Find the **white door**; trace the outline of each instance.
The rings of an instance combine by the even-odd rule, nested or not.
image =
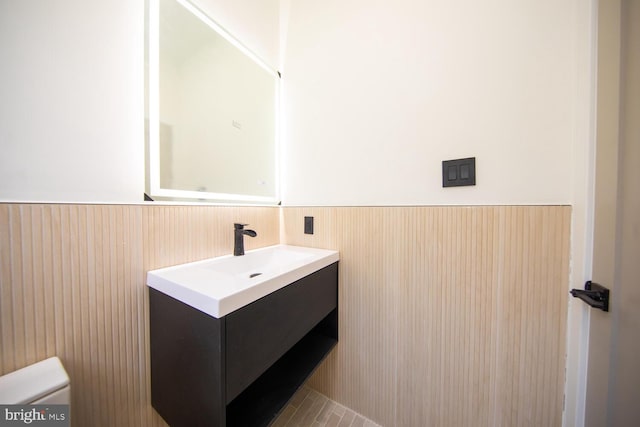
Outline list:
[[[608,313],[591,308],[589,325],[589,344],[585,420],[586,427],[607,426],[640,426],[640,0],[600,0],[598,14],[598,44],[596,176],[594,227],[593,280],[611,289],[610,309]]]

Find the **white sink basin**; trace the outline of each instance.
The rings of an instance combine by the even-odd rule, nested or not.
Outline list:
[[[339,260],[338,251],[283,245],[276,245],[249,251],[243,256],[228,255],[201,261],[154,270],[147,273],[147,285],[188,305],[214,317],[220,318],[289,284],[325,267]]]

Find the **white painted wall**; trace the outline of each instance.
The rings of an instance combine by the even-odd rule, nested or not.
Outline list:
[[[144,188],[144,0],[79,1],[75,0],[0,0],[0,183],[0,201],[140,202]],[[276,65],[278,60],[279,0],[199,0],[198,5],[267,61]]]
[[[383,1],[355,0],[347,2],[302,0],[286,2],[285,12],[289,17],[282,63],[286,109],[283,202],[288,205],[505,204],[571,204],[573,191],[573,152],[578,127],[587,125],[577,113],[582,99],[576,95],[576,86],[582,78],[575,37],[588,37],[578,20],[581,3],[576,0],[542,0],[436,1],[414,0]],[[441,160],[476,156],[477,186],[442,189],[441,184]]]
[[[577,0],[458,2],[400,0],[395,2],[281,1],[266,1],[198,0],[197,4],[268,62],[284,68],[286,99],[284,202],[288,204],[410,204],[570,203],[572,196],[573,145],[576,141],[576,79],[579,75],[575,50]],[[81,201],[139,201],[144,187],[143,158],[143,1],[1,0],[0,5],[0,149],[0,200]],[[440,163],[443,159],[477,156],[477,187],[441,189]],[[279,59],[278,32],[288,41]],[[279,14],[289,19],[279,28]]]
[[[46,0],[2,1],[0,5],[0,132],[0,200],[68,201],[141,201],[144,188],[143,153],[143,3],[128,0],[100,1]]]

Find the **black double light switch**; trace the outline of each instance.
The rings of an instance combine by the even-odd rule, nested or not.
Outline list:
[[[443,187],[464,186],[471,186],[476,184],[475,175],[475,157],[460,159],[442,161],[442,171]]]

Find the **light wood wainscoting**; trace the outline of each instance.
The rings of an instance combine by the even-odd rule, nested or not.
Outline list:
[[[238,207],[99,205],[0,204],[0,375],[54,355],[60,357],[71,378],[72,402],[72,425],[77,426],[166,426],[150,405],[148,322],[148,296],[145,283],[145,271],[170,265],[231,253],[233,248],[233,222],[245,222],[258,232],[258,238],[245,239],[247,249],[277,244],[279,237],[279,208]]]
[[[165,426],[150,405],[149,386],[147,298],[144,273],[148,270],[232,252],[232,222],[250,222],[259,237],[245,240],[249,249],[278,243],[280,224],[283,243],[340,249],[340,343],[310,383],[321,392],[385,426],[560,426],[562,403],[569,253],[570,207],[279,208],[0,204],[0,375],[53,355],[60,356],[72,380],[72,418],[74,426]],[[303,235],[303,215],[314,215],[316,235]]]
[[[450,426],[560,426],[562,414],[569,265],[570,225],[571,208],[567,206],[515,206],[505,207],[282,208],[282,243],[340,250],[339,344],[312,378],[310,385],[340,403],[387,427]],[[303,235],[303,217],[315,216],[315,235]]]

